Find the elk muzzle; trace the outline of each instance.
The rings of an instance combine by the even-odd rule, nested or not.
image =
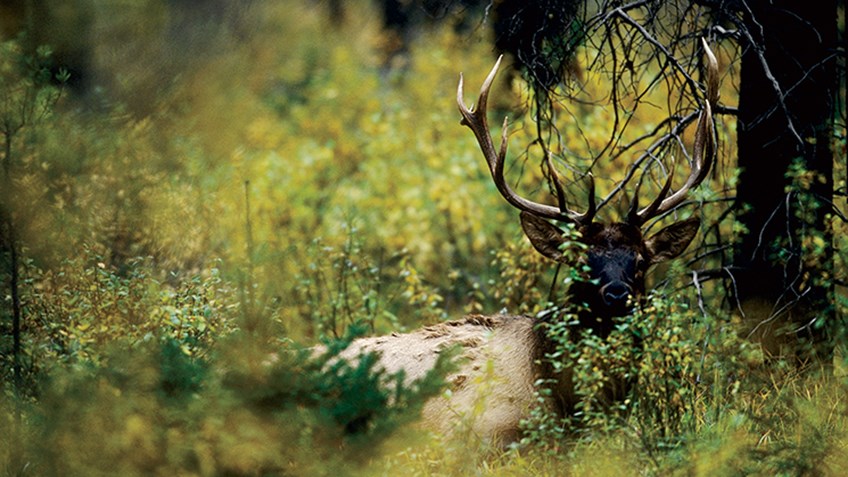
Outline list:
[[[628,285],[622,281],[614,281],[601,287],[600,291],[603,302],[608,307],[613,310],[622,310],[626,309],[628,302],[633,295],[633,289]]]

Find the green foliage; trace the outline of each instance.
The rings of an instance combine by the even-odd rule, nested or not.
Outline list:
[[[49,62],[51,53],[48,47],[39,47],[33,55],[29,55],[20,48],[17,42],[0,42],[0,129],[2,158],[0,184],[0,275],[2,281],[6,306],[2,307],[0,315],[0,374],[8,381],[17,396],[21,396],[24,385],[23,372],[21,282],[20,275],[22,247],[19,237],[27,224],[27,219],[35,213],[32,203],[28,203],[32,162],[26,160],[29,154],[28,141],[37,126],[50,116],[59,97],[59,90],[50,84],[51,75],[45,63]],[[68,78],[63,71],[56,79],[64,81]]]
[[[406,323],[421,323],[444,317],[445,313],[441,306],[443,299],[430,285],[426,284],[411,262],[411,258],[403,251],[390,257],[378,257],[375,261],[364,253],[360,231],[354,226],[344,226],[348,233],[347,240],[338,248],[323,244],[320,238],[314,239],[306,251],[310,260],[304,270],[298,274],[299,285],[297,291],[302,305],[299,311],[308,335],[314,336],[316,330],[319,335],[342,336],[349,325],[366,325],[371,334],[399,329]]]
[[[801,277],[793,286],[801,296],[811,293],[822,297],[828,308],[817,311],[825,316],[832,316],[832,320],[816,320],[811,324],[816,333],[823,335],[832,343],[840,343],[848,334],[848,324],[836,317],[833,297],[834,275],[844,275],[844,269],[835,269],[833,235],[837,220],[829,206],[816,192],[827,182],[826,178],[806,168],[803,161],[799,159],[792,164],[786,174],[791,183],[786,192],[796,205],[792,208],[793,214],[797,220],[793,236],[779,244],[774,263],[793,267],[797,262],[801,272]]]
[[[774,373],[769,384],[738,389],[735,402],[747,404],[745,408],[725,407],[723,413],[717,414],[694,435],[691,443],[663,460],[659,472],[663,474],[740,475],[839,475],[848,453],[845,444],[845,405],[840,396],[844,394],[846,384],[842,378],[835,379],[830,376],[811,376],[805,377]]]
[[[80,256],[67,259],[51,270],[40,269],[31,261],[26,262],[21,275],[25,285],[21,299],[26,320],[24,327],[24,348],[29,395],[38,394],[35,386],[40,373],[56,366],[96,364],[104,358],[103,353],[120,341],[134,347],[153,341],[168,340],[188,356],[204,356],[214,342],[230,333],[238,326],[236,320],[239,304],[230,285],[223,281],[217,268],[208,268],[203,275],[171,276],[176,285],[172,285],[154,276],[157,272],[148,259],[130,259],[125,275],[109,267],[92,250],[83,250]],[[4,375],[11,369],[10,355],[4,353],[2,362]]]
[[[579,438],[592,441],[604,434],[613,434],[637,428],[641,445],[648,453],[678,444],[677,440],[695,429],[701,409],[696,408],[698,388],[695,377],[701,372],[699,358],[703,350],[691,325],[694,317],[685,305],[660,297],[649,297],[647,305],[630,316],[617,319],[616,327],[608,337],[602,338],[580,327],[576,315],[566,313],[557,321],[544,323],[546,333],[555,343],[555,348],[544,357],[544,362],[559,376],[565,376],[573,384],[576,401],[575,414],[564,419],[537,409],[526,424],[525,444],[541,445],[558,453],[569,439]],[[557,381],[540,382],[539,401],[552,398],[550,386]]]
[[[54,371],[37,402],[27,407],[22,427],[7,435],[0,467],[13,474],[25,468],[40,475],[169,475],[189,473],[195,475],[332,475],[345,469],[350,473],[352,463],[364,464],[381,453],[381,444],[398,426],[415,418],[424,400],[438,392],[449,361],[442,358],[433,372],[409,386],[402,385],[403,375],[389,375],[376,367],[374,355],[366,355],[354,364],[337,358],[351,340],[330,343],[320,355],[288,346],[269,355],[267,346],[240,332],[227,339],[227,347],[246,347],[247,353],[231,353],[200,359],[183,353],[180,343],[170,340],[127,348],[122,342],[108,353],[107,365]],[[21,469],[10,467],[15,457]],[[1,415],[10,415],[7,406]]]
[[[0,133],[3,137],[4,152],[3,161],[4,174],[10,174],[12,156],[7,154],[12,148],[12,142],[20,139],[14,137],[22,131],[43,121],[51,115],[53,108],[59,99],[60,89],[51,84],[52,76],[49,68],[52,52],[48,46],[41,46],[32,55],[22,50],[19,41],[2,41],[0,45],[0,106]],[[63,71],[58,74],[56,79],[64,83],[68,78],[68,73]],[[15,143],[15,149],[20,144]]]

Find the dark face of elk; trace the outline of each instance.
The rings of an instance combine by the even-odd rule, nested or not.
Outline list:
[[[697,233],[699,221],[694,218],[671,224],[645,240],[639,227],[624,223],[592,223],[580,228],[582,242],[589,247],[580,261],[588,265],[590,281],[578,284],[572,288],[572,299],[589,305],[590,327],[595,328],[594,321],[599,321],[599,330],[611,327],[610,318],[628,314],[645,292],[645,274],[650,266],[677,256],[684,251]],[[521,212],[522,228],[537,250],[549,258],[562,262],[564,258],[560,247],[564,241],[562,230],[545,220],[527,212]]]
[[[607,224],[593,223],[582,231],[583,241],[589,246],[584,264],[588,265],[590,281],[579,286],[575,293],[579,293],[577,298],[588,304],[591,311],[599,317],[609,317],[626,315],[631,309],[633,304],[644,294],[645,288],[644,276],[649,263],[645,258],[649,253],[646,249],[641,232],[637,227],[619,223]]]

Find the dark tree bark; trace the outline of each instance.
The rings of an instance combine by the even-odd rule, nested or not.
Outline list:
[[[737,192],[738,218],[747,230],[742,236],[734,261],[743,269],[736,282],[739,303],[752,320],[756,334],[767,338],[790,332],[827,355],[835,318],[829,276],[832,271],[832,253],[826,220],[833,193],[833,156],[831,141],[836,92],[837,2],[833,0],[799,2],[794,0],[752,0],[743,8],[742,56],[738,127],[738,145],[740,174]],[[802,180],[793,180],[790,173],[794,170],[803,175]],[[817,244],[819,253],[810,255]]]

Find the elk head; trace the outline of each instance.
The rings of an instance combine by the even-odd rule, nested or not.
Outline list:
[[[489,167],[495,185],[507,202],[521,211],[520,217],[523,230],[537,251],[553,260],[564,261],[560,247],[564,240],[562,231],[549,220],[575,224],[588,250],[584,259],[589,268],[591,280],[572,290],[572,298],[587,304],[593,319],[586,325],[605,335],[612,328],[610,317],[625,315],[645,292],[644,274],[652,265],[677,256],[684,251],[695,236],[699,227],[699,219],[691,218],[674,223],[647,237],[643,236],[642,228],[650,219],[664,215],[678,207],[691,189],[699,185],[707,176],[713,160],[714,151],[712,110],[717,101],[717,62],[706,43],[702,40],[707,58],[707,98],[699,116],[689,177],[681,188],[672,192],[673,167],[656,199],[644,208],[639,209],[638,184],[625,222],[607,223],[595,221],[596,207],[593,176],[588,174],[588,206],[585,212],[577,212],[567,207],[563,184],[550,164],[548,168],[557,198],[558,206],[537,203],[517,195],[503,178],[504,164],[507,147],[507,119],[504,119],[500,149],[495,149],[486,118],[486,108],[489,91],[500,64],[500,57],[484,82],[475,109],[468,108],[463,101],[463,80],[461,75],[456,96],[463,123],[473,131]]]

